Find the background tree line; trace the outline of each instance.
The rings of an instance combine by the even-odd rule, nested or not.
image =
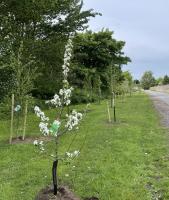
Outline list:
[[[146,71],[143,75],[141,79],[141,85],[143,89],[150,89],[150,87],[158,86],[159,85],[168,85],[169,83],[169,76],[167,75],[163,76],[165,77],[160,77],[156,79],[153,74],[154,73],[150,71]]]
[[[75,94],[73,98],[74,102],[94,101],[98,97],[109,95],[113,91],[117,92],[119,86],[127,80],[126,84],[131,85],[131,77],[125,75],[122,71],[122,66],[130,62],[130,58],[124,55],[123,49],[126,42],[116,40],[113,36],[113,32],[107,29],[96,33],[89,31],[85,31],[90,18],[100,14],[90,10],[82,10],[83,2],[79,0],[41,0],[37,1],[29,0],[2,0],[0,3],[0,78],[0,96],[1,102],[4,97],[15,93],[20,100],[27,95],[32,95],[41,99],[48,99],[59,89],[62,83],[61,67],[63,63],[64,46],[70,34],[76,32],[74,39],[74,49],[72,63],[70,67],[71,71],[70,81],[73,85],[75,89]]]

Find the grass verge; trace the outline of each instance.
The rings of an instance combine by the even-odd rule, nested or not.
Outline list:
[[[72,151],[78,149],[85,140],[85,145],[81,151],[80,156],[69,164],[60,163],[59,168],[59,173],[61,181],[69,185],[76,194],[82,198],[91,196],[95,196],[102,200],[134,200],[169,199],[169,182],[168,173],[169,165],[168,142],[168,134],[166,130],[159,125],[159,118],[149,98],[146,95],[142,94],[126,98],[125,102],[117,101],[117,112],[118,124],[109,124],[107,118],[106,102],[102,102],[101,105],[92,104],[91,109],[81,126],[75,142],[73,144]],[[0,200],[33,200],[38,191],[42,188],[51,183],[51,166],[52,162],[48,159],[44,158],[42,154],[38,153],[35,147],[31,144],[21,144],[9,145],[5,142],[8,137],[8,122],[0,120]],[[32,115],[28,118],[29,124],[28,131],[30,135],[36,135],[38,131],[37,125],[39,121]],[[70,144],[70,140],[74,137],[73,134],[67,134],[61,140],[60,151],[64,152]],[[83,106],[78,106],[80,110]],[[51,145],[49,141],[48,145]]]

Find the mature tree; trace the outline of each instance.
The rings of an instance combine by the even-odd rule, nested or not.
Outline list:
[[[74,52],[73,64],[72,69],[74,78],[73,79],[73,84],[81,88],[84,88],[86,84],[85,85],[86,80],[91,82],[90,84],[93,89],[95,87],[95,83],[94,78],[95,80],[96,75],[100,77],[101,85],[100,84],[101,89],[105,92],[109,92],[110,86],[112,91],[113,84],[121,78],[122,71],[121,70],[121,65],[126,63],[131,60],[123,54],[122,50],[125,44],[126,43],[122,41],[118,41],[113,38],[113,32],[107,29],[96,33],[91,32],[93,31],[88,31],[85,33],[79,33],[74,40],[75,47]],[[88,80],[89,78],[90,76],[90,80]]]
[[[162,85],[166,85],[169,84],[169,76],[167,75],[165,75],[162,82],[164,84]]]
[[[151,87],[155,86],[156,84],[156,82],[152,72],[150,71],[146,71],[143,75],[141,79],[141,84],[144,90],[145,89],[146,90],[150,88]]]
[[[13,46],[13,48],[20,45],[20,41],[25,41],[30,48],[31,49],[36,44],[32,44],[32,41],[45,41],[49,40],[53,36],[54,38],[57,34],[60,38],[62,36],[69,35],[70,32],[74,32],[76,30],[84,30],[84,25],[88,23],[89,17],[97,15],[91,10],[85,11],[81,11],[83,3],[79,0],[47,0],[49,1],[43,0],[36,1],[28,0],[2,0],[0,4],[0,8],[1,36],[1,42],[3,41]]]
[[[3,67],[10,62],[10,58],[12,51],[16,56],[18,53],[21,41],[23,42],[23,57],[28,58],[31,56],[36,59],[36,66],[38,67],[38,71],[42,75],[36,83],[36,87],[41,90],[49,90],[49,92],[55,92],[59,86],[56,85],[60,82],[60,76],[61,66],[63,62],[62,56],[63,57],[65,41],[71,32],[83,30],[85,29],[90,17],[94,17],[97,13],[94,13],[93,10],[82,11],[81,9],[83,4],[83,2],[79,0],[41,0],[37,1],[27,0],[2,0],[0,3],[0,22],[1,26],[0,33],[0,67]]]

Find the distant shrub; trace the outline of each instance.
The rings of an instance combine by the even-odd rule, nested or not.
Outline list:
[[[0,119],[2,120],[6,120],[10,119],[11,107],[11,101],[10,97],[7,96],[2,99],[4,100],[0,102]]]
[[[85,103],[89,103],[97,101],[97,96],[95,94],[91,95],[90,92],[89,92],[85,90],[75,89],[72,97],[72,103],[75,104]]]
[[[0,69],[0,101],[2,101],[4,97],[11,93],[13,88],[14,88],[15,83],[15,79],[14,74],[12,70],[7,68],[2,68],[4,69]]]
[[[54,93],[46,91],[42,90],[44,91],[41,90],[35,89],[31,91],[31,96],[32,96],[37,99],[47,100],[52,98],[54,95]]]

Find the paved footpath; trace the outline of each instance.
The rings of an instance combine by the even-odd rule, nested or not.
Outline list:
[[[161,92],[151,91],[146,91],[146,92],[150,97],[153,100],[155,107],[158,111],[162,117],[162,120],[161,121],[164,126],[169,128],[169,94]]]

